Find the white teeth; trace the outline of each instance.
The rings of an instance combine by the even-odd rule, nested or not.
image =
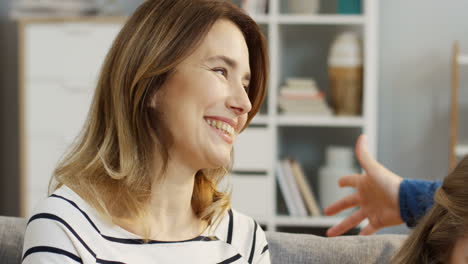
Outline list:
[[[206,122],[211,126],[221,130],[232,136],[234,133],[234,128],[228,124],[221,121],[209,119],[206,119]]]

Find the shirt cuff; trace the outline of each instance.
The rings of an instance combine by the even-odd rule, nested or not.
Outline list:
[[[434,202],[433,199],[434,194],[437,188],[441,186],[442,182],[438,181],[416,180],[405,179],[400,183],[399,195],[399,199],[400,213],[402,220],[406,223],[408,227],[414,227],[432,206]]]

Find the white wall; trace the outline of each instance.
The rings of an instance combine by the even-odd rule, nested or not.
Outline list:
[[[445,176],[448,170],[448,155],[449,133],[451,58],[453,40],[459,40],[463,50],[468,53],[468,1],[462,0],[441,1],[435,0],[393,0],[391,1],[381,1],[380,34],[380,58],[379,152],[379,159],[388,167],[404,177],[435,179]],[[468,79],[465,83],[465,88],[468,88]],[[468,75],[468,67],[464,72]]]

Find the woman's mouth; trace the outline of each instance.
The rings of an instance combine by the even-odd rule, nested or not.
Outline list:
[[[233,127],[230,125],[222,121],[218,120],[205,118],[206,123],[210,126],[213,131],[217,133],[220,137],[228,143],[231,144],[233,143],[233,136],[235,131]]]

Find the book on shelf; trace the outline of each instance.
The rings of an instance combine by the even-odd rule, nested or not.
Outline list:
[[[278,100],[279,106],[283,114],[299,114],[315,116],[331,116],[332,112],[325,99],[324,93],[318,89],[315,80],[311,79],[297,78],[288,78],[285,85],[280,88],[280,92]]]
[[[279,186],[286,205],[288,211],[290,215],[294,216],[298,216],[299,214],[298,210],[294,201],[293,195],[293,191],[290,186],[287,179],[286,173],[281,162],[277,162],[277,172],[276,174]]]
[[[305,204],[301,196],[298,184],[296,180],[292,169],[290,163],[288,159],[285,159],[280,162],[285,173],[284,173],[286,180],[287,183],[292,193],[293,203],[294,201],[295,206],[297,209],[297,214],[294,216],[304,217],[308,215],[307,210],[305,206]]]
[[[291,216],[295,216],[304,217],[309,215],[312,216],[323,216],[311,186],[308,181],[301,166],[297,161],[290,159],[285,159],[278,163],[277,174],[279,186],[284,198],[288,211]]]
[[[309,182],[300,163],[295,160],[290,160],[290,164],[294,175],[297,182],[303,198],[307,208],[311,216],[322,216],[321,210],[315,197],[315,195]]]

